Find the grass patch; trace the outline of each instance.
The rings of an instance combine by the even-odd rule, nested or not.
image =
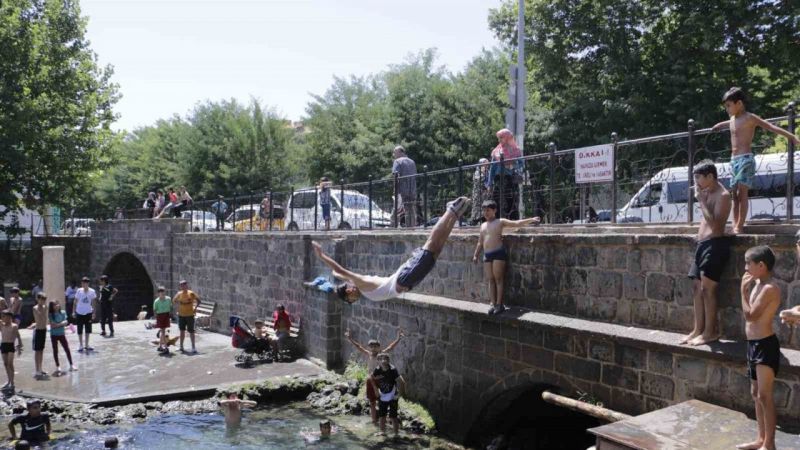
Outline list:
[[[434,420],[426,408],[419,404],[401,397],[398,405],[400,409],[408,411],[413,416],[420,420],[427,430],[434,430],[436,425]]]
[[[360,363],[352,359],[347,363],[344,373],[344,376],[348,379],[353,379],[363,384],[367,378],[368,374],[366,365]]]

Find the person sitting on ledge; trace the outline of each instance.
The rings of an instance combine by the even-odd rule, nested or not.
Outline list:
[[[373,301],[381,301],[399,297],[403,293],[411,290],[425,278],[435,265],[436,259],[443,249],[452,230],[457,221],[469,208],[471,201],[468,197],[460,197],[447,204],[447,210],[437,222],[424,246],[415,250],[410,258],[393,274],[387,277],[364,275],[349,271],[323,252],[320,243],[312,242],[313,248],[319,258],[333,270],[333,276],[346,281],[335,288],[339,299],[352,304],[362,295]]]

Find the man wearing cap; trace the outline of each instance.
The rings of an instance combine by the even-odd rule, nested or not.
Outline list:
[[[216,220],[216,227],[217,231],[222,231],[224,228],[224,220],[228,207],[229,206],[225,203],[222,195],[218,195],[218,200],[211,205],[211,211],[215,214]]]
[[[100,278],[100,299],[99,303],[100,307],[100,316],[101,336],[106,336],[105,327],[106,323],[108,323],[109,331],[109,337],[114,337],[113,316],[113,298],[118,292],[118,290],[108,283],[109,277],[103,274]]]
[[[173,303],[177,304],[178,312],[178,324],[180,332],[180,351],[185,353],[184,346],[185,332],[189,332],[192,348],[191,353],[196,354],[197,352],[195,345],[195,319],[196,309],[201,302],[199,296],[189,289],[187,280],[180,280],[180,289],[173,299]]]
[[[81,283],[81,288],[75,293],[75,300],[72,313],[77,325],[77,331],[79,338],[79,349],[78,351],[82,353],[84,349],[88,352],[94,350],[89,345],[89,339],[92,328],[92,322],[96,316],[95,312],[97,305],[97,295],[94,289],[89,287],[90,278],[83,277]],[[84,340],[84,330],[86,331]]]

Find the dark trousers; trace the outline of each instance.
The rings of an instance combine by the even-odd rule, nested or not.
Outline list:
[[[110,333],[114,334],[113,319],[113,311],[112,302],[100,302],[100,318],[101,332],[105,333],[105,326],[107,322],[109,329]]]
[[[221,231],[224,230],[224,214],[217,214],[216,217],[216,227],[217,231]]]
[[[499,209],[502,203],[502,211],[498,211],[498,217],[513,220],[518,220],[520,216],[518,205],[519,195],[519,185],[515,183],[512,175],[507,173],[501,178],[499,174],[494,179],[492,187],[492,198],[497,204]]]

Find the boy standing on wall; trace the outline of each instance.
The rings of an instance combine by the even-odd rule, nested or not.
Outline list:
[[[741,305],[746,322],[745,330],[748,341],[748,374],[751,379],[751,394],[754,399],[758,426],[758,437],[755,441],[737,446],[739,450],[775,450],[776,413],[773,398],[773,383],[779,369],[781,353],[779,341],[772,328],[772,323],[781,302],[780,288],[772,279],[772,272],[775,262],[775,255],[768,246],[758,246],[749,249],[745,254],[745,273],[742,278],[741,287]]]
[[[724,94],[722,101],[730,119],[716,124],[712,127],[712,131],[718,131],[728,125],[731,135],[732,156],[731,160],[732,174],[730,182],[730,187],[733,198],[733,234],[742,233],[748,212],[748,192],[753,186],[756,171],[755,162],[751,147],[756,127],[781,135],[792,141],[796,145],[800,145],[800,139],[787,131],[766,121],[754,114],[746,111],[745,101],[746,97],[744,91],[737,87],[732,87]]]
[[[497,219],[497,203],[492,200],[483,201],[482,208],[483,215],[486,220],[481,226],[480,234],[473,258],[473,262],[477,262],[481,249],[484,248],[484,273],[489,286],[490,309],[487,314],[491,315],[501,313],[508,309],[503,303],[504,287],[504,280],[508,255],[502,241],[502,233],[505,228],[520,227],[531,223],[538,224],[540,221],[539,217],[517,220]]]
[[[382,353],[388,353],[393,350],[404,336],[404,332],[402,329],[398,330],[398,335],[396,339],[388,345],[385,349],[381,350],[381,346],[379,341],[374,339],[370,339],[366,348],[361,344],[353,339],[349,329],[345,331],[345,336],[353,346],[365,356],[367,360],[367,368],[368,378],[366,381],[366,395],[370,405],[370,411],[372,420],[374,425],[379,425],[376,405],[378,398],[374,385],[370,380],[372,374],[378,365],[378,355]]]
[[[695,257],[688,276],[695,280],[693,297],[694,309],[694,327],[692,332],[682,340],[680,344],[702,345],[719,339],[720,333],[717,321],[717,289],[726,263],[730,256],[731,237],[723,235],[731,207],[731,195],[718,180],[716,167],[711,160],[703,160],[694,167],[695,194],[703,215],[698,231]]]

